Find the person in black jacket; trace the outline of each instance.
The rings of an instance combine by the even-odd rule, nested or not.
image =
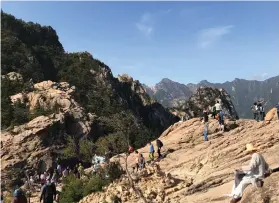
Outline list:
[[[161,152],[161,148],[163,147],[163,143],[158,139],[156,141],[157,148],[157,152],[160,159],[162,157]]]
[[[43,203],[53,203],[55,199],[56,195],[56,187],[54,183],[52,183],[50,178],[49,178],[46,184],[43,186],[40,198],[40,203],[43,199]]]

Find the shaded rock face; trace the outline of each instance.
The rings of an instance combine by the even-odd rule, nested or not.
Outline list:
[[[183,122],[179,122],[171,126],[161,135],[160,139],[164,144],[162,152],[166,157],[152,167],[148,165],[145,169],[136,174],[131,173],[132,167],[135,163],[136,154],[131,154],[128,158],[128,167],[135,182],[135,186],[141,189],[145,197],[151,202],[165,202],[174,203],[181,202],[185,203],[224,202],[229,202],[231,198],[222,195],[231,193],[232,186],[234,181],[234,170],[244,165],[248,165],[251,157],[245,150],[245,144],[250,143],[261,149],[259,151],[263,156],[271,168],[279,167],[278,157],[279,143],[279,121],[263,122],[258,122],[251,120],[241,120],[234,121],[235,127],[226,132],[218,132],[218,125],[217,121],[213,119],[209,119],[209,142],[205,142],[202,133],[204,128],[202,122],[197,118]],[[278,188],[279,178],[279,173],[277,172],[266,178],[263,188],[255,188],[251,185],[245,190],[243,198],[240,203],[253,203],[272,202],[277,202],[279,198]],[[112,184],[102,192],[92,194],[84,198],[80,203],[101,202],[107,200],[116,195],[120,198],[122,202],[129,202],[133,203],[140,202],[139,197],[130,188],[126,177]],[[148,160],[148,152],[149,146],[137,150]],[[124,166],[125,164],[124,159],[117,156],[111,159],[111,161],[119,161]],[[226,125],[231,125],[232,121],[225,120]]]
[[[174,108],[174,114],[176,114],[187,118],[188,119],[190,118],[202,116],[203,110],[207,110],[210,112],[212,108],[216,103],[218,100],[220,104],[221,104],[223,113],[224,113],[226,117],[233,119],[238,119],[238,115],[231,100],[230,95],[223,89],[219,89],[207,87],[200,87],[197,89],[197,93],[193,94],[188,100],[178,108]]]
[[[179,119],[178,117],[173,115],[167,110],[159,103],[149,97],[145,90],[144,86],[137,80],[135,80],[127,74],[123,74],[118,76],[118,80],[120,83],[119,88],[119,92],[121,92],[120,96],[122,97],[126,104],[128,108],[135,112],[138,116],[142,118],[143,121],[146,126],[157,126],[158,131],[163,132],[166,128],[166,126],[169,126],[178,121]],[[132,96],[129,98],[125,97],[128,95]]]

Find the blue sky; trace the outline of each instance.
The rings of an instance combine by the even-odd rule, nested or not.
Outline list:
[[[114,75],[126,73],[146,84],[153,85],[163,78],[167,78],[182,83],[196,83],[205,79],[211,82],[222,82],[229,81],[235,78],[256,79],[262,80],[279,74],[279,2],[1,2],[3,11],[12,14],[21,19],[51,26],[56,30],[65,50],[69,52],[86,51],[110,66]]]

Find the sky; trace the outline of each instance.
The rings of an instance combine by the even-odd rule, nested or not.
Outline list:
[[[262,80],[279,74],[279,2],[57,2],[1,2],[2,10],[26,21],[31,21],[45,25],[50,25],[55,29],[66,52],[87,51],[110,67],[114,75],[126,73],[143,83],[152,86],[165,77],[184,84],[197,83],[202,80],[207,80],[211,82],[220,82],[231,81],[237,78]]]

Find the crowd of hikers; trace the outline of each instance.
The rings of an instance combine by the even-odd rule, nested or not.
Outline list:
[[[141,153],[136,150],[135,152],[136,156],[136,162],[134,166],[131,168],[133,168],[133,172],[138,172],[139,169],[141,169],[145,168],[146,162],[144,157],[142,153]],[[162,153],[161,155],[161,150],[163,146],[163,144],[161,140],[157,139],[156,142],[158,156],[156,161],[158,161],[162,159],[163,157]],[[155,161],[155,155],[154,157],[155,151],[154,146],[151,141],[150,143],[149,141],[149,157],[151,162]],[[134,148],[131,146],[129,146],[129,153],[133,153],[134,152]]]
[[[58,163],[56,168],[50,167],[44,172],[41,173],[39,172],[32,176],[28,176],[26,180],[25,181],[24,188],[28,190],[29,189],[33,189],[37,186],[41,186],[41,189],[40,202],[47,203],[53,203],[54,201],[59,202],[59,197],[58,193],[56,189],[57,185],[65,178],[72,174],[78,178],[82,177],[84,173],[84,168],[81,163],[78,164],[71,168],[68,165],[64,168]],[[27,199],[26,194],[27,193],[23,192],[22,188],[16,188],[13,194],[13,199],[12,203],[27,203]]]
[[[209,114],[211,114],[213,118],[217,120],[219,125],[219,129],[220,131],[224,131],[225,127],[224,126],[224,113],[222,111],[222,107],[219,101],[217,101],[215,105],[210,109],[204,109],[203,113],[203,117],[201,117],[201,121],[202,120],[204,125],[204,129],[203,134],[205,142],[206,141],[208,141],[208,136],[209,118]]]
[[[265,110],[264,106],[263,101],[257,101],[259,102],[254,102],[254,103],[251,107],[251,109],[253,113],[254,120],[259,121],[263,121],[265,117]]]

